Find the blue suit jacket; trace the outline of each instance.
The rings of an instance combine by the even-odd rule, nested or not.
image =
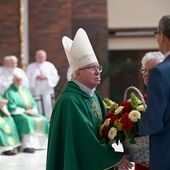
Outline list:
[[[146,112],[144,116],[139,122],[139,131],[141,135],[150,135],[150,170],[170,170],[170,54],[163,62],[159,64],[150,71],[149,80],[147,90],[147,107]]]

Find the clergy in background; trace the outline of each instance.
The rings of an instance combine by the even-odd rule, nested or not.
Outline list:
[[[13,74],[18,73],[20,73],[23,77],[23,86],[27,87],[28,89],[29,85],[29,81],[27,76],[24,70],[18,67],[18,60],[16,56],[12,55],[13,56],[6,56],[4,57],[3,66],[0,67],[0,94],[3,94],[8,87],[12,84],[13,78]]]
[[[20,140],[19,138],[17,129],[14,121],[12,117],[7,109],[6,105],[8,101],[5,99],[0,95],[0,154],[5,155],[15,155],[17,153],[17,149],[16,148],[21,145]]]
[[[23,152],[32,153],[33,153],[35,149],[46,149],[47,147],[49,125],[49,123],[46,117],[45,117],[41,114],[39,114],[37,108],[37,104],[29,90],[25,87],[23,87],[23,78],[21,74],[17,73],[18,74],[14,74],[13,83],[6,91],[4,95],[4,97],[8,99],[8,104],[7,102],[8,109],[11,113],[13,117],[17,127],[19,135],[22,141],[22,146],[21,148]]]
[[[58,74],[58,72],[54,65],[51,62],[47,61],[46,62],[47,56],[47,55],[45,51],[43,50],[38,50],[36,53],[35,57],[36,61],[28,65],[26,72],[30,82],[30,88],[33,95],[42,95],[43,99],[45,113],[44,113],[47,118],[49,119],[51,118],[52,106],[51,94],[54,93],[54,89],[57,84],[58,84],[60,77]]]

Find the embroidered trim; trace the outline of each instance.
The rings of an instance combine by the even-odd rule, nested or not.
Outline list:
[[[85,99],[86,103],[87,103],[92,107],[92,111],[93,111],[95,116],[99,119],[101,119],[100,114],[100,109],[98,105],[94,99],[93,100],[91,104],[87,99]]]

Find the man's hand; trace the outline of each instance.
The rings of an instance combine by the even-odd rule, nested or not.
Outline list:
[[[35,114],[34,110],[32,109],[28,109],[27,111],[26,109],[24,113],[28,114],[26,115],[34,116]]]
[[[47,79],[46,75],[42,74],[38,75],[36,78],[39,80],[43,80]]]
[[[8,100],[6,99],[1,99],[0,102],[0,107],[1,109],[4,105],[8,103]]]
[[[128,160],[126,156],[124,156],[122,160],[121,159],[121,163],[120,161],[116,166],[121,170],[128,170],[132,168],[133,166],[133,164]]]

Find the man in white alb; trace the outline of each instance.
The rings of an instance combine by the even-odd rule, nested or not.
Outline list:
[[[43,50],[38,50],[35,55],[35,57],[36,61],[28,65],[26,72],[30,82],[30,88],[33,95],[42,95],[43,99],[45,115],[48,119],[50,119],[52,111],[52,107],[51,94],[54,93],[54,87],[58,84],[60,77],[58,74],[58,72],[54,65],[51,62],[47,61],[46,62],[47,56],[47,55],[45,51]]]
[[[4,57],[3,66],[0,67],[0,94],[4,94],[5,90],[12,84],[13,79],[13,75],[17,73],[20,73],[23,77],[23,86],[29,88],[29,81],[27,76],[24,70],[18,67],[18,61],[17,57],[12,55],[13,56],[6,56]]]

